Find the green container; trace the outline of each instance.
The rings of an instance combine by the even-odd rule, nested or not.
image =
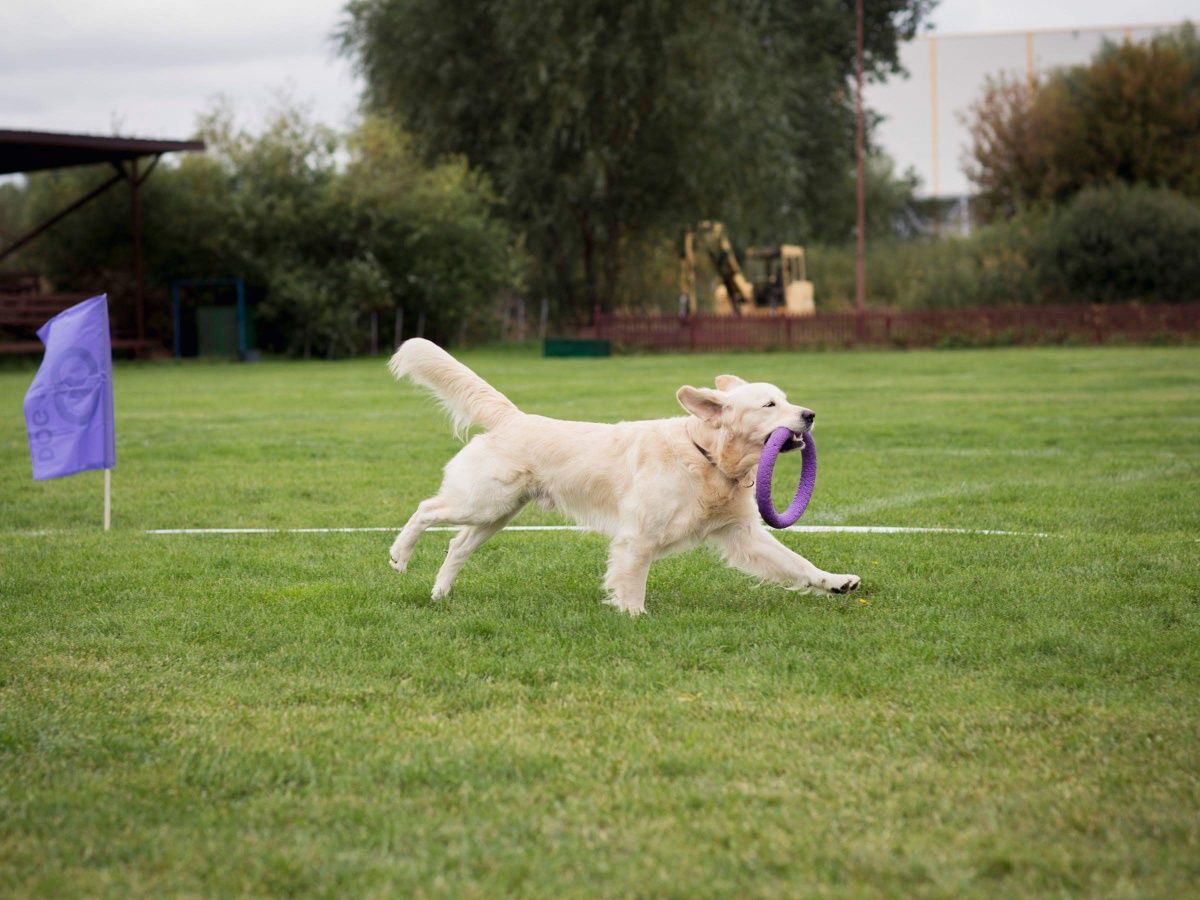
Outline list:
[[[593,339],[561,338],[545,338],[543,352],[544,357],[608,357],[612,355],[611,342],[607,340]]]
[[[238,329],[236,308],[232,306],[198,306],[196,310],[197,344],[197,354],[202,357],[238,357]]]

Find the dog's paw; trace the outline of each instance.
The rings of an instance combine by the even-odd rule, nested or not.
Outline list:
[[[389,566],[395,571],[402,574],[406,571],[406,564],[389,555]]]
[[[451,592],[451,586],[449,585],[443,586],[436,583],[431,593],[431,599],[435,601],[441,600],[447,598]]]
[[[605,599],[604,603],[629,616],[635,618],[645,614],[646,612],[644,604],[640,605],[635,605],[621,601],[619,598],[609,596]]]
[[[836,575],[829,578],[831,585],[829,589],[833,594],[843,594],[851,592],[857,589],[860,585],[861,581],[859,577],[855,575]]]

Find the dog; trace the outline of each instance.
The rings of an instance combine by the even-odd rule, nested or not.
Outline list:
[[[683,385],[675,396],[690,416],[609,424],[559,420],[523,412],[504,395],[435,344],[418,338],[404,342],[388,364],[397,380],[406,377],[431,391],[451,416],[456,434],[464,438],[471,426],[483,427],[447,464],[438,494],[422,501],[390,547],[390,565],[404,573],[420,535],[437,523],[463,526],[451,541],[431,594],[434,600],[448,597],[457,574],[474,551],[503,528],[531,500],[564,512],[582,526],[611,537],[605,583],[608,604],[633,617],[644,613],[648,570],[654,560],[706,543],[730,565],[760,579],[792,589],[843,594],[860,586],[858,575],[826,573],[775,539],[760,521],[752,488],[754,473],[768,435],[784,426],[799,439],[813,428],[815,412],[789,403],[782,389],[768,383],[748,383],[732,374],[716,377],[714,389]]]

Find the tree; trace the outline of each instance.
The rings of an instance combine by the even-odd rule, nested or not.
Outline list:
[[[701,218],[722,218],[748,240],[813,231],[804,210],[826,207],[830,192],[850,170],[853,124],[848,78],[853,66],[853,4],[845,0],[798,4],[774,0],[643,0],[637,3],[547,0],[351,0],[339,38],[367,81],[367,107],[397,113],[429,154],[459,153],[491,175],[511,221],[524,232],[533,258],[543,262],[534,284],[570,313],[612,306],[620,283],[625,252],[632,243]],[[895,70],[898,39],[913,34],[932,0],[882,0],[867,4],[866,66],[873,77]]]
[[[1035,83],[1004,78],[991,82],[968,117],[972,142],[967,173],[978,189],[984,216],[1009,215],[1023,205],[1061,205],[1085,187],[1113,182],[1142,183],[1173,189],[1194,197],[1200,196],[1200,42],[1191,24],[1142,44],[1108,44],[1089,64],[1060,70]]]
[[[302,355],[346,356],[365,349],[366,317],[403,306],[411,322],[424,320],[428,336],[451,341],[469,329],[483,327],[498,295],[517,286],[523,254],[510,228],[494,214],[495,200],[487,178],[456,156],[425,162],[395,122],[371,116],[347,137],[311,120],[304,110],[284,102],[259,132],[238,127],[231,110],[220,105],[202,118],[199,129],[209,151],[162,164],[145,186],[143,199],[147,279],[151,291],[162,294],[172,278],[240,275],[256,298],[259,337],[268,349]],[[117,189],[64,220],[30,246],[26,260],[64,289],[109,287],[120,307],[131,247],[127,193]],[[84,168],[31,176],[18,205],[38,221],[107,176]],[[155,304],[159,317],[154,330],[164,334],[169,327],[164,304]]]

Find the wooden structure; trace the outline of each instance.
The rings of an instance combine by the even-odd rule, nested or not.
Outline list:
[[[49,319],[68,308],[88,298],[88,293],[6,293],[0,290],[0,329],[32,334]],[[44,348],[40,341],[34,338],[0,341],[0,354],[41,353]],[[114,337],[111,342],[113,349],[131,351],[135,354],[141,352],[149,345],[157,345],[157,342],[127,337]]]
[[[25,173],[85,165],[110,165],[115,171],[109,178],[8,245],[0,249],[0,261],[14,254],[63,219],[119,183],[126,182],[130,188],[133,247],[133,275],[136,315],[135,333],[115,339],[113,344],[140,352],[159,343],[148,339],[145,326],[145,282],[140,188],[165,153],[205,150],[202,141],[154,140],[43,132],[0,130],[0,174]],[[25,290],[18,278],[17,290],[0,290],[0,328],[24,331],[39,316],[34,328],[53,315],[87,295],[40,294],[40,281],[31,275],[34,291]],[[40,343],[17,340],[0,343],[0,352],[25,352],[40,350]]]

